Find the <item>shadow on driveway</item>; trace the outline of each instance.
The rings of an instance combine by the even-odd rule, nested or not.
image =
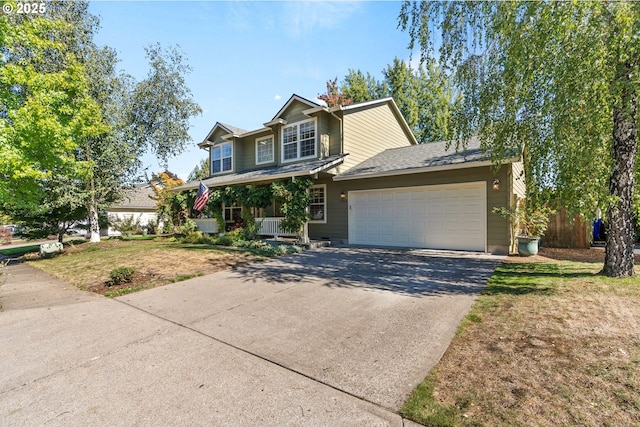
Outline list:
[[[391,292],[415,297],[459,294],[468,295],[478,295],[495,269],[502,261],[502,257],[478,253],[447,251],[412,250],[348,247],[309,251],[292,256],[282,257],[278,261],[237,269],[250,281],[265,281],[273,283],[300,282],[312,277],[319,278],[324,281],[323,285],[331,288],[352,287]]]

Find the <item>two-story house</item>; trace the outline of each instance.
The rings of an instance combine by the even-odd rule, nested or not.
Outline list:
[[[493,170],[488,156],[482,153],[478,139],[470,140],[466,150],[457,152],[455,146],[442,142],[419,145],[392,98],[328,108],[294,94],[275,115],[260,128],[247,131],[217,122],[199,146],[209,151],[211,175],[202,182],[210,188],[234,185],[262,185],[281,180],[311,177],[315,183],[310,190],[313,196],[309,209],[308,236],[313,239],[328,239],[350,244],[481,251],[499,253],[507,252],[514,241],[508,221],[492,212],[494,206],[511,207],[517,197],[524,197],[524,181],[522,164],[519,158],[506,159],[498,171]],[[224,220],[232,221],[239,216],[242,206],[224,206]],[[279,214],[275,204],[258,215],[276,222]],[[197,188],[198,181],[182,185],[181,190]]]

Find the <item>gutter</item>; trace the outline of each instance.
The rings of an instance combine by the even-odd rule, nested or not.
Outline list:
[[[344,176],[338,175],[333,177],[333,181],[342,181],[372,178],[388,177],[393,176],[415,174],[419,173],[434,172],[450,170],[465,169],[477,167],[493,166],[493,162],[489,161],[466,162],[446,165],[425,167],[400,170],[392,170],[373,173],[348,175]],[[502,163],[503,164],[513,163],[521,160],[518,158],[513,158],[509,159],[505,159]]]

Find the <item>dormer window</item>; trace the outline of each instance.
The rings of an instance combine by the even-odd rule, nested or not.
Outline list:
[[[212,174],[214,174],[231,171],[233,170],[233,147],[231,142],[227,143],[216,145],[211,148],[211,162]]]
[[[316,118],[305,121],[296,123],[283,127],[282,132],[282,161],[284,162],[307,158],[316,157]]]

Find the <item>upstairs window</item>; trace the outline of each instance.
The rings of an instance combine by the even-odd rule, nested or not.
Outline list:
[[[256,164],[270,163],[274,161],[274,148],[273,137],[269,136],[269,137],[260,138],[256,139]]]
[[[211,160],[212,174],[231,171],[233,170],[233,148],[232,143],[225,143],[223,144],[217,145],[211,148]]]
[[[282,158],[283,162],[314,157],[316,156],[316,123],[315,118],[307,121],[297,123],[284,127],[282,131]]]

